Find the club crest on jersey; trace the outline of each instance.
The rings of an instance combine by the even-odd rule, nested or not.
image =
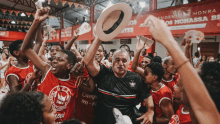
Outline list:
[[[130,85],[130,87],[135,87],[136,85],[137,84],[133,81],[135,80],[131,80]]]
[[[52,103],[52,105],[56,110],[57,111],[61,111],[65,109],[66,109],[67,106],[71,98],[71,92],[69,88],[65,86],[60,85],[59,87],[59,85],[55,87],[50,91],[49,96],[50,99]]]

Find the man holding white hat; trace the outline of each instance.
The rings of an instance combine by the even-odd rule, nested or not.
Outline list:
[[[102,41],[108,41],[114,38],[119,33],[123,30],[130,20],[132,15],[132,10],[128,4],[123,3],[119,3],[108,8],[103,12],[97,21],[96,30],[97,37],[96,38],[90,47],[85,57],[84,58],[84,62],[88,71],[93,78],[96,83],[97,81],[97,87],[98,91],[97,94],[98,98],[96,112],[96,119],[95,124],[115,124],[116,122],[113,113],[113,108],[117,108],[121,111],[123,115],[128,115],[131,119],[133,124],[141,123],[137,121],[142,121],[142,124],[149,124],[153,122],[154,110],[154,106],[152,97],[149,92],[147,88],[139,75],[135,73],[128,71],[128,68],[130,60],[128,52],[123,48],[116,51],[113,56],[112,62],[112,67],[108,68],[102,65],[98,65],[95,61],[95,55]],[[147,106],[148,111],[145,114],[141,115],[137,112],[135,108],[137,100],[144,100]]]

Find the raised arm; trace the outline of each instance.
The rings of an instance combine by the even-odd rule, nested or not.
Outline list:
[[[187,40],[183,39],[186,41],[185,51],[185,55],[189,60],[192,65],[193,65],[191,51],[192,45],[191,40]]]
[[[65,47],[66,50],[70,50],[72,45],[73,45],[74,41],[79,37],[78,32],[79,34],[79,29],[77,28],[78,29],[74,30],[74,32],[73,36],[70,41],[68,41],[66,46]]]
[[[34,51],[37,53],[38,53],[42,43],[42,36],[41,29],[42,31],[42,26],[40,25],[37,30],[37,33],[35,39],[36,43],[34,47]]]
[[[45,57],[44,52],[46,48],[46,43],[48,39],[48,37],[44,37],[44,39],[39,51],[38,56],[45,62],[46,62],[49,60]]]
[[[89,85],[87,86],[83,84],[82,83],[79,87],[79,91],[80,90],[86,93],[91,94],[93,93],[95,88],[95,84],[92,78],[90,77],[88,80]],[[85,81],[85,83],[86,83],[86,82]]]
[[[31,27],[27,33],[25,37],[24,41],[21,48],[22,50],[25,54],[30,61],[31,59],[31,61],[34,65],[37,68],[41,71],[42,71],[43,74],[47,74],[46,73],[49,68],[49,65],[48,65],[43,61],[40,59],[38,55],[34,51],[31,46],[32,46],[32,42],[31,41],[33,37],[36,33],[36,31],[38,28],[38,27],[41,23],[43,21],[48,17],[48,14],[50,9],[47,6],[46,8],[38,9],[37,9],[34,21],[33,22]]]
[[[151,33],[154,39],[159,42],[165,46],[172,57],[176,65],[179,65],[178,70],[182,79],[183,85],[193,111],[194,112],[197,119],[200,124],[216,124],[220,122],[220,119],[218,111],[207,90],[204,84],[199,76],[191,64],[191,63],[185,61],[188,61],[183,52],[181,50],[178,44],[174,39],[172,35],[165,22],[155,17],[150,15],[145,21],[145,23],[149,26],[149,30]]]
[[[141,43],[139,39],[136,45],[136,50],[132,64],[131,68],[133,69],[131,70],[135,70],[133,71],[137,73],[142,77],[144,77],[144,69],[143,69],[137,65],[139,65],[139,56],[141,52],[141,51],[144,47],[145,44],[142,42]]]
[[[78,51],[75,46],[75,44],[73,44],[71,48],[72,51],[73,49],[73,51],[77,57],[82,57]]]
[[[96,74],[97,76],[100,70],[100,66],[96,66],[98,65],[96,64],[94,58],[96,54],[97,49],[98,50],[100,43],[101,45],[101,40],[97,37],[96,37],[89,49],[86,54],[83,61],[84,61],[85,64],[88,71],[92,77],[96,76]]]

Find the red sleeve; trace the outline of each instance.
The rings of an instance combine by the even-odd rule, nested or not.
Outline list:
[[[83,77],[85,78],[89,78],[89,74],[86,68],[84,68],[83,73]]]
[[[134,72],[131,67],[132,66],[132,62],[134,61],[130,61],[128,69],[129,70],[132,72]]]

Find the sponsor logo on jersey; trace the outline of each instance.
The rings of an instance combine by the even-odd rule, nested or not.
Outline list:
[[[65,109],[66,109],[67,106],[71,98],[71,92],[69,88],[65,86],[59,85],[55,87],[50,91],[49,95],[49,99],[50,97],[53,106],[56,110],[57,111],[61,111]]]

